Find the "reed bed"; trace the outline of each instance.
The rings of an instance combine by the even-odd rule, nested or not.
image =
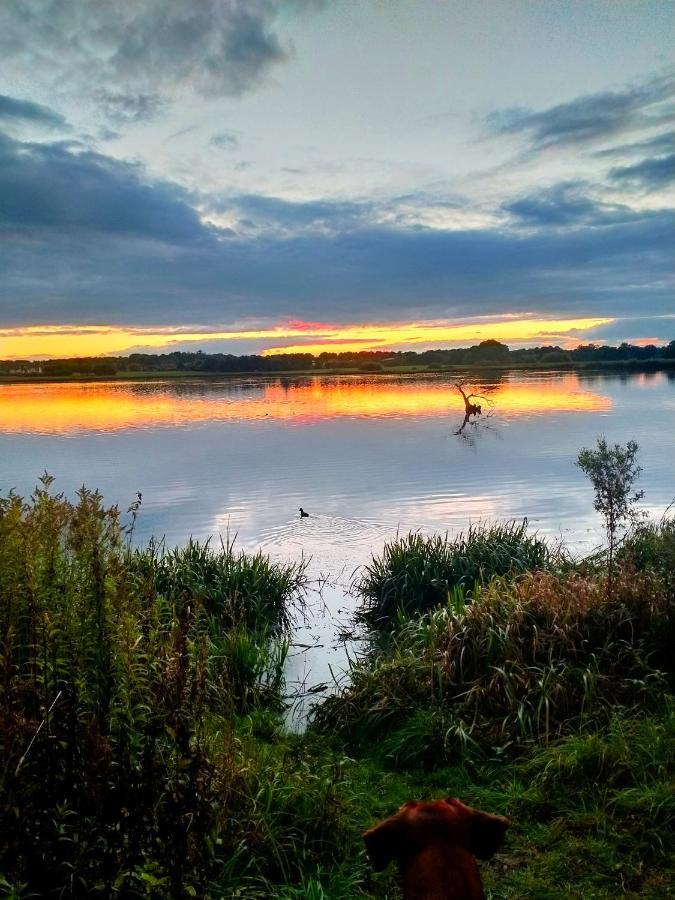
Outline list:
[[[229,544],[219,553],[192,542],[182,551],[130,550],[117,508],[106,508],[99,493],[81,489],[74,503],[51,491],[51,479],[46,475],[29,502],[13,494],[0,500],[0,814],[0,873],[41,896],[156,895],[195,896],[222,866],[228,833],[237,844],[237,812],[254,804],[241,773],[256,767],[242,757],[231,732],[235,717],[261,709],[280,708],[290,604],[305,587],[304,566],[277,566],[259,555],[236,554]]]
[[[675,599],[657,572],[624,570],[608,597],[604,578],[586,576],[570,571],[563,575],[538,571],[510,579],[496,578],[477,590],[472,603],[460,608],[444,607],[421,618],[402,623],[383,646],[377,645],[351,668],[350,684],[320,706],[314,714],[314,726],[358,742],[378,737],[386,740],[392,756],[415,762],[426,756],[452,758],[469,750],[477,753],[518,748],[528,742],[550,740],[604,721],[615,706],[648,706],[673,684],[672,646],[675,635]]]
[[[425,536],[419,533],[411,533],[385,545],[382,554],[374,558],[358,578],[354,587],[363,600],[358,614],[368,625],[380,628],[390,627],[399,621],[447,604],[448,599],[461,595],[470,598],[478,586],[494,576],[514,575],[522,572],[546,568],[561,557],[559,548],[552,548],[543,540],[527,533],[527,520],[490,525],[486,524],[471,525],[468,530],[451,539],[446,535]]]

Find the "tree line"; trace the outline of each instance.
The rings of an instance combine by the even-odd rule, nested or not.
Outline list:
[[[384,371],[401,367],[437,367],[449,366],[545,364],[641,363],[675,361],[675,340],[661,346],[651,344],[644,346],[621,343],[618,347],[587,343],[572,349],[550,346],[510,349],[506,344],[490,339],[468,348],[396,351],[368,350],[361,351],[325,352],[315,356],[309,353],[293,353],[271,356],[176,351],[162,354],[138,353],[116,357],[87,357],[36,361],[16,360],[0,361],[0,374],[30,375],[37,374],[52,376],[81,375],[107,376],[148,372],[260,373],[298,372],[344,369],[366,371]]]

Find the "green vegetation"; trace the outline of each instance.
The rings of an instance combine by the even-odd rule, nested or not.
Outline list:
[[[636,522],[639,515],[635,506],[643,496],[643,490],[631,494],[632,488],[641,471],[636,461],[638,446],[635,441],[629,441],[625,447],[618,444],[610,447],[604,438],[598,438],[596,449],[583,449],[578,455],[577,464],[591,481],[595,494],[594,508],[603,516],[608,542],[608,592],[612,593],[614,573],[614,559],[620,532],[630,524]]]
[[[605,721],[617,706],[647,708],[667,690],[673,632],[673,599],[656,573],[624,573],[608,598],[604,577],[533,572],[514,579],[495,579],[477,589],[473,602],[465,607],[453,605],[401,624],[391,636],[352,668],[350,685],[325,701],[315,714],[315,724],[355,742],[383,740],[393,757],[417,753],[435,759],[455,759],[463,750],[513,752],[534,741],[547,743],[556,738]]]
[[[370,565],[366,566],[357,584],[357,590],[364,600],[358,615],[368,623],[380,627],[395,624],[399,618],[426,612],[447,602],[449,598],[461,604],[477,586],[496,576],[513,575],[531,570],[547,568],[559,554],[551,550],[545,542],[527,534],[527,522],[495,525],[475,525],[451,540],[446,536],[425,536],[414,532],[385,545],[382,555],[373,559]]]
[[[301,374],[397,372],[414,372],[487,367],[494,368],[523,368],[578,367],[612,365],[643,368],[675,366],[675,340],[664,346],[640,346],[623,343],[618,347],[589,344],[568,351],[556,346],[512,349],[497,340],[489,339],[471,347],[420,351],[359,351],[323,352],[315,356],[309,353],[296,353],[267,356],[175,351],[164,354],[147,354],[135,353],[122,357],[97,357],[47,360],[36,362],[21,360],[0,361],[0,377],[59,379],[72,377],[83,378],[201,376],[212,374]]]
[[[236,717],[280,708],[290,604],[305,590],[304,566],[284,567],[262,557],[237,554],[227,545],[217,554],[195,543],[167,555],[158,547],[130,550],[116,508],[106,509],[99,494],[82,489],[75,504],[49,492],[51,479],[45,476],[29,503],[12,494],[0,501],[0,758],[0,869],[8,882],[44,896],[164,895],[196,896],[236,853],[249,827],[258,827],[260,792],[272,791],[269,763],[258,758],[252,766],[232,728]],[[278,867],[287,865],[280,850]]]
[[[672,828],[675,823],[675,710],[672,647],[675,643],[675,519],[640,524],[616,550],[613,591],[602,559],[576,563],[527,533],[523,524],[476,528],[454,541],[410,536],[385,549],[361,580],[364,610],[387,610],[371,617],[372,644],[352,665],[351,682],[317,707],[305,735],[288,734],[282,723],[284,657],[307,583],[304,565],[280,566],[263,557],[192,543],[182,550],[131,547],[129,525],[95,493],[82,489],[74,503],[54,493],[46,476],[29,502],[10,494],[0,504],[0,897],[287,898],[346,900],[399,897],[394,868],[375,875],[364,857],[360,833],[406,800],[456,795],[470,804],[513,819],[506,846],[482,871],[488,898],[658,898],[675,892]]]

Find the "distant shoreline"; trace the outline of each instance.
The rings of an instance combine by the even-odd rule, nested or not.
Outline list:
[[[282,378],[291,380],[301,377],[321,377],[358,376],[381,377],[411,374],[437,374],[521,371],[561,372],[570,371],[607,371],[644,372],[668,370],[675,370],[675,359],[632,360],[563,362],[547,365],[537,362],[484,363],[472,365],[460,364],[435,366],[431,365],[387,367],[377,371],[371,371],[357,366],[317,370],[313,369],[292,371],[209,372],[190,370],[173,370],[145,372],[122,372],[114,374],[32,375],[0,374],[0,384],[44,383],[119,382],[174,380],[202,380],[213,381],[225,378]]]

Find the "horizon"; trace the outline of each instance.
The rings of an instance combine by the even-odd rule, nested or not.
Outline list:
[[[146,351],[140,352],[134,350],[119,354],[110,353],[88,356],[70,356],[0,357],[0,364],[11,363],[27,364],[45,362],[64,362],[82,360],[108,360],[127,359],[133,356],[139,356],[152,358],[176,354],[207,357],[228,356],[235,358],[252,358],[269,359],[277,357],[307,355],[318,361],[322,355],[344,356],[348,357],[375,354],[393,360],[396,354],[412,354],[421,356],[426,353],[464,353],[490,345],[505,347],[509,352],[528,351],[559,351],[572,354],[576,351],[587,349],[617,351],[624,347],[634,350],[653,348],[658,351],[663,351],[675,344],[675,339],[661,342],[647,339],[640,340],[635,343],[624,342],[612,345],[604,342],[582,342],[571,345],[519,343],[511,344],[492,338],[487,338],[475,344],[462,345],[407,348],[402,350],[378,347],[350,349],[338,344],[331,345],[330,349],[314,350],[308,345],[276,351],[263,352],[262,354],[233,354],[222,351],[212,352],[201,350],[174,350],[169,346],[153,352]]]

